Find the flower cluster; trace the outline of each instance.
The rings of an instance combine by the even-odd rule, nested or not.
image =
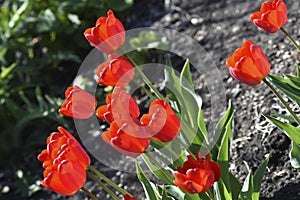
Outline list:
[[[134,77],[134,65],[127,59],[123,56],[115,54],[115,51],[121,47],[125,40],[125,34],[123,25],[114,15],[112,11],[108,11],[108,17],[100,17],[97,21],[95,27],[87,29],[84,34],[87,40],[102,52],[108,54],[109,61],[100,64],[96,72],[98,78],[97,83],[107,86],[115,86],[114,92],[106,97],[106,105],[100,106],[96,112],[97,117],[110,123],[110,129],[102,133],[102,139],[107,143],[120,152],[127,156],[136,157],[142,153],[150,145],[150,138],[163,142],[168,142],[174,139],[180,131],[180,122],[168,102],[161,100],[156,100],[151,103],[148,114],[144,114],[139,121],[140,110],[134,98],[123,89]]]
[[[299,169],[300,167],[300,160],[299,156],[300,150],[299,128],[300,124],[300,119],[280,94],[279,90],[300,107],[300,101],[297,100],[299,96],[300,88],[299,89],[300,81],[300,69],[299,65],[296,65],[297,75],[284,74],[284,78],[270,74],[271,71],[269,62],[262,49],[249,40],[248,40],[243,43],[241,48],[237,49],[226,61],[227,66],[231,75],[237,80],[250,86],[254,86],[258,84],[262,81],[270,88],[287,110],[290,116],[280,117],[278,118],[285,119],[290,118],[288,123],[280,121],[276,118],[270,116],[264,115],[264,117],[276,126],[289,137],[291,141],[290,159],[292,167]],[[287,22],[288,17],[286,5],[283,0],[274,0],[271,2],[266,2],[261,5],[260,11],[256,12],[251,15],[250,20],[259,28],[269,33],[274,33],[280,30],[283,32],[300,53],[300,46],[293,38],[283,27]],[[297,124],[296,126],[291,123]]]
[[[91,44],[104,53],[108,54],[109,61],[103,63],[99,65],[95,75],[98,77],[97,83],[106,86],[115,86],[114,91],[106,97],[106,104],[96,108],[97,101],[92,95],[77,86],[67,88],[65,95],[66,99],[59,110],[59,114],[78,119],[87,119],[94,115],[96,109],[96,116],[110,124],[110,128],[102,133],[102,140],[123,154],[132,157],[136,157],[145,151],[150,144],[150,138],[162,142],[171,142],[178,134],[181,128],[180,121],[167,101],[158,99],[153,101],[150,105],[149,112],[140,117],[140,111],[138,105],[133,97],[123,89],[134,78],[134,66],[129,60],[122,56],[115,53],[125,41],[125,31],[121,22],[115,17],[113,12],[110,10],[107,17],[100,17],[97,21],[95,27],[87,29],[83,34]],[[42,185],[57,192],[67,195],[73,194],[82,187],[86,179],[86,175],[85,171],[90,162],[90,159],[74,137],[63,128],[59,128],[61,133],[52,133],[47,141],[48,147],[37,158],[44,163],[45,173],[44,172],[45,179],[42,183]],[[124,199],[136,199],[126,194]]]
[[[243,43],[241,48],[237,49],[233,54],[233,55],[226,60],[226,64],[229,70],[231,75],[236,79],[250,86],[254,86],[260,83],[270,72],[270,66],[269,62],[261,48],[252,42],[248,40]],[[261,29],[270,33],[274,33],[280,29],[287,21],[287,11],[286,6],[283,0],[275,0],[272,2],[266,2],[262,4],[260,11],[256,12],[251,15],[250,20],[257,26]]]
[[[122,55],[122,46],[126,41],[125,28],[110,9],[105,17],[100,17],[96,22],[95,26],[86,30],[84,35],[91,45],[107,55],[108,61],[100,64],[95,71],[96,81],[99,85],[115,87],[113,92],[107,95],[105,104],[99,106],[95,97],[77,86],[67,88],[65,92],[65,100],[59,110],[60,114],[77,119],[88,119],[95,114],[97,118],[109,124],[109,128],[102,133],[101,137],[103,141],[125,156],[136,157],[142,155],[151,172],[167,184],[154,186],[146,177],[137,161],[136,166],[137,175],[143,185],[148,198],[152,200],[167,199],[237,199],[249,197],[258,200],[260,184],[267,166],[269,157],[257,168],[259,172],[253,176],[251,169],[243,185],[239,181],[229,170],[229,159],[233,112],[232,103],[217,126],[218,138],[212,138],[214,143],[211,148],[208,135],[199,102],[199,98],[193,89],[185,88],[182,83],[182,76],[192,81],[188,66],[182,70],[180,79],[175,75],[168,77],[178,88],[178,98],[166,89],[166,98],[148,81],[146,76],[126,53]],[[40,183],[45,187],[65,195],[72,195],[82,188],[93,200],[98,199],[84,187],[87,175],[96,182],[115,199],[119,199],[112,191],[101,182],[102,180],[122,193],[125,200],[137,200],[133,196],[106,177],[90,165],[90,159],[88,155],[78,142],[66,129],[59,127],[59,132],[52,133],[47,139],[47,148],[39,154],[38,159],[43,162],[44,172],[44,180]],[[230,73],[235,79],[250,86],[258,85],[263,81],[274,91],[272,87],[266,79],[271,70],[270,64],[262,49],[251,41],[247,40],[225,61]],[[283,0],[275,0],[271,2],[263,3],[259,12],[253,13],[250,19],[259,28],[271,33],[281,30],[286,33],[282,27],[287,21],[287,9]],[[145,91],[152,100],[147,113],[141,113],[139,106],[134,97],[125,90],[137,74],[142,77],[146,85],[154,91]],[[283,126],[297,147],[300,137],[292,135],[300,130],[288,126]],[[166,152],[158,152],[158,159],[146,150],[151,145],[155,154],[159,151],[161,147],[166,147]],[[300,119],[287,107],[289,111],[300,126]],[[202,157],[199,150],[203,146],[207,157]],[[188,108],[186,116],[181,110]],[[300,52],[299,46],[293,41],[294,44]],[[187,137],[192,143],[186,144]],[[191,138],[194,130],[196,136]],[[295,85],[300,84],[300,79],[296,84],[293,78]],[[151,92],[155,94],[157,99],[153,96]],[[191,88],[195,87],[190,82]]]

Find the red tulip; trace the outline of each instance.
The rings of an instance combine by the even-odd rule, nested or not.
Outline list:
[[[104,141],[108,144],[109,144],[118,151],[125,155],[133,157],[136,157],[143,153],[145,149],[149,146],[150,142],[150,139],[148,138],[146,133],[144,133],[144,129],[143,129],[137,124],[133,125],[128,122],[129,123],[124,123],[120,127],[116,121],[114,121],[110,126],[110,130],[108,131],[103,132],[102,137],[103,141]]]
[[[111,54],[112,53],[122,45],[125,41],[125,30],[123,24],[116,18],[115,17],[113,11],[109,10],[107,13],[107,17],[100,17],[97,21],[95,27],[89,28],[83,33],[85,37],[90,43],[101,51],[107,54]]]
[[[241,48],[237,49],[233,54],[233,55],[226,60],[226,64],[228,68],[231,75],[236,79],[250,86],[258,85],[264,77],[265,78],[270,72],[270,65],[266,57],[261,48],[256,45],[248,40],[243,43]]]
[[[124,195],[124,200],[138,200],[136,198],[131,196],[127,194]]]
[[[110,53],[109,58],[110,61],[106,62],[103,63],[98,66],[98,70],[96,71],[96,75],[100,78],[96,81],[100,84],[108,86],[124,86],[128,84],[133,78],[134,74],[134,67],[132,63],[123,57],[116,54],[111,54]]]
[[[168,102],[161,100],[156,100],[150,104],[149,112],[148,114],[144,114],[141,119],[142,124],[146,125],[148,126],[148,130],[151,134],[153,139],[163,142],[168,142],[172,140],[176,137],[180,130],[181,126],[180,122],[178,118],[172,109]]]
[[[140,111],[138,106],[136,102],[132,96],[124,91],[123,89],[119,88],[115,88],[113,93],[107,96],[106,99],[106,105],[101,106],[97,109],[96,113],[97,117],[107,121],[107,122],[111,123],[116,120],[118,120],[117,121],[126,119],[130,120],[131,118],[135,119],[140,115]]]
[[[250,19],[255,25],[264,30],[270,33],[273,33],[280,29],[287,21],[287,11],[286,6],[283,0],[275,0],[272,2],[264,2],[261,7],[260,11],[256,12],[251,15]]]
[[[211,187],[212,187],[213,183],[219,180],[220,176],[220,168],[216,162],[210,161],[209,153],[204,160],[199,153],[196,153],[196,159],[189,155],[188,160],[184,163],[183,167],[178,167],[177,171],[174,172],[175,180],[174,179],[174,184],[180,187],[191,194],[204,192]]]
[[[59,132],[53,132],[47,139],[47,149],[43,150],[38,156],[38,160],[43,161],[44,175],[44,179],[41,183],[44,187],[65,195],[72,195],[80,189],[84,184],[86,180],[86,169],[90,163],[90,159],[86,152],[81,146],[77,140],[66,130],[62,127],[58,127]]]
[[[91,95],[77,86],[73,86],[75,87],[68,87],[66,91],[65,92],[66,99],[59,110],[59,113],[63,115],[79,119],[86,119],[92,116],[95,110],[95,109],[97,102],[95,98]]]

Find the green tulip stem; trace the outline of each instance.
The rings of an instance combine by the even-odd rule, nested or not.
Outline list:
[[[151,155],[151,152],[147,152],[145,149],[144,154],[144,155],[148,157],[156,166],[160,168],[165,175],[169,180],[171,182],[173,182],[173,178],[163,166]]]
[[[177,140],[181,145],[190,155],[194,157],[194,155],[189,148],[183,141],[176,137],[175,140]]]
[[[294,113],[287,103],[283,98],[272,85],[268,80],[264,78],[263,80],[264,82],[272,91],[279,99],[284,106],[285,106],[288,111],[292,116],[298,124],[299,125],[300,125],[300,121],[296,114]]]
[[[300,53],[300,47],[290,34],[282,27],[280,29],[289,39],[297,49]]]
[[[153,101],[157,99],[156,97],[152,95],[152,94],[145,86],[141,86],[141,88],[145,93],[147,95],[152,99],[150,100],[154,100]],[[136,79],[135,82],[137,83]]]
[[[145,94],[149,96],[153,101],[156,100],[156,96],[155,98],[150,91],[144,86],[141,87],[142,89],[145,93]]]
[[[137,63],[129,56],[127,55],[129,54],[125,54],[121,49],[119,49],[121,53],[125,55],[128,60],[135,66],[135,69],[141,77],[146,84],[153,92],[159,99],[165,100],[164,96],[157,90],[148,78],[144,73],[139,67]]]
[[[112,192],[114,191],[112,191],[103,183],[98,179],[97,178],[96,176],[91,173],[92,172],[87,171],[87,175],[94,181],[102,187],[114,200],[121,200]]]
[[[100,200],[86,188],[84,186],[80,189],[87,194],[92,200]]]
[[[120,192],[125,195],[126,194],[130,195],[131,196],[132,196],[129,192],[120,187],[115,183],[112,181],[99,171],[97,169],[90,165],[89,167],[88,165],[88,169],[90,170],[94,173],[99,177],[102,179],[108,184],[112,187],[119,191]]]
[[[215,200],[215,198],[211,191],[208,189],[206,192],[206,193],[210,198],[211,200]]]

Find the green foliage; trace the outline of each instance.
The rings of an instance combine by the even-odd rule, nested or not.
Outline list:
[[[137,161],[136,164],[136,171],[138,179],[139,179],[143,186],[144,190],[146,194],[147,199],[155,200],[159,200],[161,199],[159,194],[158,193],[156,186],[151,182],[150,182],[142,170]]]
[[[133,38],[129,40],[129,43],[132,49],[136,49],[138,51],[147,51],[147,49],[150,49],[154,48],[156,49],[167,50],[169,46],[169,42],[167,41],[166,37],[161,37],[163,36],[159,33],[155,31],[141,31],[138,36]]]
[[[194,92],[194,87],[192,81],[191,74],[186,72],[190,69],[188,59],[186,62],[180,75],[180,79],[176,74],[169,59],[167,61],[167,66],[169,66],[165,68],[165,88],[167,97],[178,107],[180,115],[179,117],[181,121],[182,129],[182,134],[183,140],[188,141],[192,141],[190,146],[190,150],[194,152],[198,150],[201,145],[205,145],[207,140],[206,129],[200,124],[204,121],[201,108],[202,104],[202,98]],[[201,128],[197,126],[201,125]]]
[[[57,123],[65,124],[65,122],[59,115],[57,111],[63,100],[55,98],[51,98],[47,95],[42,94],[39,88],[36,88],[35,92],[36,98],[34,103],[30,101],[23,91],[19,91],[18,94],[21,100],[17,103],[8,98],[2,98],[1,101],[0,111],[1,133],[0,137],[2,144],[0,148],[1,155],[2,159],[1,158],[0,166],[6,165],[13,161],[16,155],[10,153],[13,151],[20,150],[22,148],[26,148],[32,145],[40,145],[40,139],[45,137],[40,137],[37,139],[31,141],[27,139],[32,138],[31,132],[37,132],[31,127],[36,127],[36,120],[41,120],[47,118],[47,121],[40,121],[38,124],[41,126],[48,126],[52,124]],[[40,131],[45,129],[44,128],[40,128]],[[25,130],[29,132],[30,133],[26,133]]]
[[[300,158],[299,154],[300,150],[299,146],[300,142],[300,129],[299,127],[295,127],[289,124],[278,120],[269,116],[265,116],[266,118],[276,126],[291,139],[292,143],[292,147],[289,154],[291,163],[293,167],[299,169],[300,167]]]
[[[292,166],[297,169],[300,169],[300,144],[299,146],[296,142],[292,141],[292,147],[290,152],[289,155],[291,163]]]
[[[284,75],[284,77],[276,76],[272,75],[268,75],[269,80],[280,90],[289,97],[289,98],[300,106],[300,95],[299,97],[300,91],[300,77],[289,75]]]
[[[143,155],[142,154],[143,158],[143,159],[148,167],[155,176],[159,178],[163,181],[169,184],[172,184],[172,180],[170,180],[170,178],[164,173],[163,169],[159,168],[151,162],[149,158],[144,154]]]
[[[70,84],[85,53],[91,49],[83,34],[85,28],[92,26],[98,17],[102,15],[106,15],[106,10],[117,8],[122,11],[132,5],[133,1],[127,0],[126,1],[88,0],[63,1],[53,0],[46,1],[40,0],[35,1],[25,0],[13,0],[11,1],[5,1],[0,8],[0,85],[0,100],[1,138],[6,139],[0,141],[13,141],[16,145],[12,145],[8,142],[2,146],[1,156],[9,150],[14,148],[20,141],[22,132],[24,133],[24,127],[28,127],[30,122],[34,120],[43,118],[61,122],[61,118],[57,114],[57,110],[62,101],[58,98],[50,97],[58,95],[62,96],[66,85]],[[43,96],[42,91],[49,94]],[[33,126],[38,126],[38,122]]]
[[[233,176],[229,170],[229,160],[230,144],[232,137],[232,121],[234,112],[232,104],[230,100],[229,107],[227,111],[218,123],[215,134],[215,140],[216,144],[212,150],[213,157],[216,159],[221,169],[221,181],[222,182],[218,183],[219,189],[217,190],[221,193],[218,196],[222,199],[236,199],[241,189],[241,186],[237,179]]]
[[[251,169],[248,168],[250,167],[246,164],[247,167],[249,172],[245,180],[240,194],[239,199],[244,200],[259,200],[259,196],[261,184],[264,176],[267,165],[269,161],[269,156],[267,156],[267,157],[263,163],[259,166],[254,175],[253,174]]]
[[[300,96],[299,98],[300,90],[300,66],[296,64],[297,75],[294,75],[284,74],[283,77],[271,75],[268,75],[268,78],[273,85],[283,93],[290,99],[299,106],[300,106]],[[283,122],[280,121],[274,118],[269,116],[265,116],[266,118],[276,126],[291,139],[291,148],[289,156],[290,156],[291,165],[295,168],[299,169],[300,167],[300,158],[299,154],[300,150],[299,146],[300,144],[300,129],[299,127],[295,127],[287,123]],[[279,118],[287,120],[291,123],[297,121],[292,116],[288,116],[276,113],[275,116],[279,117]]]
[[[181,121],[181,135],[176,139],[189,143],[188,151],[179,143],[175,140],[167,144],[151,140],[151,146],[160,151],[155,154],[155,151],[151,152],[152,155],[157,155],[156,159],[168,166],[169,171],[163,169],[161,165],[154,161],[146,154],[143,155],[144,161],[152,173],[158,178],[167,184],[159,187],[148,181],[138,165],[137,168],[138,176],[142,183],[149,199],[178,199],[197,200],[201,199],[206,200],[212,199],[212,195],[216,200],[222,200],[249,199],[258,200],[259,197],[260,187],[268,163],[269,157],[259,166],[254,175],[250,169],[247,177],[243,185],[238,180],[229,170],[230,154],[230,145],[232,137],[232,122],[234,114],[234,109],[230,100],[228,109],[217,125],[213,141],[213,146],[211,152],[212,158],[219,164],[221,171],[221,178],[208,192],[197,194],[190,194],[183,190],[173,185],[172,180],[169,173],[174,171],[186,161],[186,155],[189,153],[195,154],[203,146],[209,145],[206,127],[201,108],[202,102],[201,98],[195,93],[191,75],[189,62],[187,60],[180,74],[176,74],[172,66],[170,59],[167,59],[167,66],[164,71],[165,75],[165,86],[166,94],[174,110],[178,111],[178,115]],[[178,159],[174,159],[177,155]]]
[[[133,5],[133,0],[110,1],[106,0],[75,0],[71,1],[65,0],[38,0],[34,1],[28,0],[9,0],[2,3],[0,9],[0,124],[1,128],[0,135],[1,144],[0,149],[0,167],[14,167],[23,171],[27,171],[26,159],[22,154],[36,154],[36,150],[45,145],[46,133],[53,131],[53,127],[60,125],[68,127],[68,123],[57,113],[63,99],[55,97],[63,97],[64,91],[73,79],[83,58],[91,49],[89,43],[85,40],[83,33],[86,28],[93,26],[98,17],[105,16],[108,9],[123,11]],[[16,178],[15,189],[25,197],[33,193],[38,188],[33,186],[35,180],[31,180],[23,178]]]
[[[268,116],[264,116],[269,120],[275,125],[290,138],[290,139],[298,144],[300,144],[300,128],[295,127],[291,125],[280,121],[274,118]]]
[[[252,195],[253,199],[257,199],[257,200],[259,199],[259,195],[262,181],[269,161],[269,155],[268,155],[265,160],[258,168],[255,172],[254,174],[253,181],[254,188],[253,193]]]

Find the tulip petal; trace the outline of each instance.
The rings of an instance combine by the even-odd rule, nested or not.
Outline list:
[[[83,185],[86,179],[86,174],[85,170],[90,163],[90,158],[78,142],[67,130],[62,127],[58,127],[59,132],[53,132],[47,139],[47,149],[42,151],[39,155],[38,159],[43,162],[43,166],[45,169],[43,174],[45,179],[41,181],[41,185],[56,192],[66,195],[72,195],[80,189]]]
[[[262,29],[270,33],[273,33],[279,30],[287,21],[287,10],[284,1],[280,0],[275,0],[272,2],[267,2],[263,3],[259,12],[256,12],[251,15],[250,20],[257,26],[261,29]]]

